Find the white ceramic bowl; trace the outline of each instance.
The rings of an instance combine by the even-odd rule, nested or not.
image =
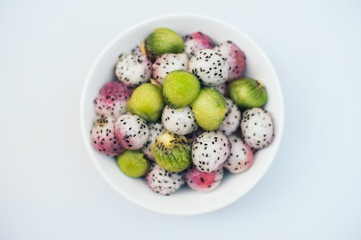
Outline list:
[[[273,66],[263,52],[252,39],[236,28],[228,24],[215,19],[199,15],[189,14],[173,14],[150,19],[131,27],[119,35],[107,45],[98,57],[90,70],[83,89],[81,104],[81,124],[85,145],[92,160],[99,172],[115,191],[125,198],[138,205],[155,212],[174,215],[191,215],[209,212],[226,206],[240,198],[255,186],[269,168],[279,147],[284,123],[284,106],[281,87]],[[93,107],[93,101],[97,95],[100,88],[107,82],[114,79],[114,66],[120,53],[127,53],[144,39],[156,27],[169,27],[181,35],[197,31],[201,31],[207,34],[216,42],[232,40],[244,51],[247,58],[246,76],[261,80],[267,87],[269,98],[266,108],[272,114],[275,124],[275,138],[272,144],[256,154],[253,166],[246,173],[229,175],[223,179],[221,184],[215,191],[208,193],[199,193],[184,187],[171,196],[164,196],[156,194],[149,189],[144,179],[135,179],[127,177],[122,173],[113,159],[94,151],[90,143],[89,134],[95,114]]]

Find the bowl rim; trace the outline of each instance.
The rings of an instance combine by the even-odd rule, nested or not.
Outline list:
[[[80,122],[82,134],[86,149],[95,167],[102,177],[120,196],[137,205],[150,211],[167,215],[171,215],[186,216],[203,214],[215,211],[230,205],[245,195],[259,183],[269,169],[275,158],[277,153],[278,153],[283,134],[284,126],[284,116],[285,108],[282,88],[277,74],[270,60],[264,52],[255,41],[242,31],[236,27],[222,20],[200,14],[192,13],[173,13],[169,14],[165,14],[143,20],[127,28],[123,31],[115,36],[101,51],[97,56],[90,69],[89,70],[83,85],[80,104]],[[276,87],[280,93],[279,97],[280,101],[279,118],[277,124],[278,134],[277,139],[279,140],[273,142],[276,150],[272,153],[271,160],[265,170],[252,185],[249,186],[247,190],[242,193],[236,195],[220,204],[196,211],[190,212],[168,211],[170,210],[164,211],[158,208],[154,208],[131,196],[119,190],[119,189],[101,168],[98,163],[90,143],[89,140],[89,129],[86,128],[85,121],[85,103],[86,93],[92,76],[96,67],[110,47],[130,32],[139,27],[150,22],[167,19],[168,18],[176,18],[179,17],[190,17],[208,20],[227,27],[231,29],[238,34],[247,39],[247,41],[251,42],[263,58],[270,69],[271,73],[276,80],[275,83]]]

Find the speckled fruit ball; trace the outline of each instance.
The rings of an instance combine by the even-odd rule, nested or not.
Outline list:
[[[206,172],[212,172],[222,167],[224,162],[226,161],[230,154],[231,148],[231,144],[226,136],[220,132],[216,131],[209,131],[205,132],[195,139],[195,140],[192,144],[192,160],[194,165],[199,171]]]
[[[198,129],[198,126],[196,122],[195,117],[190,107],[187,106],[182,108],[177,109],[171,108],[168,106],[166,106],[163,112],[162,117],[162,122],[165,128],[170,132],[180,135],[184,135],[189,134]]]
[[[205,49],[209,49],[213,48],[213,43],[210,37],[207,35],[201,32],[196,32],[188,34],[184,38],[184,50],[187,55],[191,58],[193,56],[199,51]]]
[[[126,112],[126,106],[128,101],[134,89],[120,82],[116,81],[112,81],[105,84],[100,91],[99,94],[94,101],[94,108],[96,112],[100,115],[111,115],[117,118]]]
[[[247,110],[243,113],[241,123],[241,127],[243,139],[246,143],[248,145],[255,149],[261,149],[268,146],[273,140],[274,136],[274,126],[272,118],[270,114],[265,110],[261,108],[255,108]]]
[[[164,128],[163,124],[158,122],[153,122],[155,123],[149,123],[148,125],[149,131],[149,135],[148,140],[145,145],[142,149],[142,151],[148,159],[155,161],[153,160],[155,160],[153,155],[151,151],[151,147],[156,138],[163,133],[165,129]]]
[[[123,115],[118,118],[116,122],[114,127],[115,135],[120,142],[123,147],[129,150],[136,150],[142,148],[146,143],[148,139],[149,134],[149,130],[145,120],[136,115],[128,113]]]
[[[203,85],[208,86],[217,86],[226,82],[228,78],[229,66],[226,60],[218,53],[213,50],[209,49],[205,49],[198,52],[190,59],[189,66],[189,71],[196,75]]]
[[[182,54],[165,54],[156,59],[156,60],[153,65],[153,73],[152,73],[154,81],[158,84],[162,85],[164,80],[169,73],[176,70],[188,70],[189,61],[188,56],[184,53],[180,53]]]
[[[188,186],[193,190],[200,192],[209,192],[215,190],[220,184],[223,177],[223,169],[221,168],[212,172],[203,172],[194,167],[190,167],[185,174],[185,180]]]
[[[228,136],[235,132],[238,128],[240,124],[241,114],[241,113],[237,107],[231,99],[226,98],[226,105],[227,111],[225,115],[225,117],[222,124],[219,129],[219,131],[220,131],[227,136]]]
[[[114,132],[114,128],[115,118],[112,116],[105,116],[97,116],[94,120],[93,126],[90,132],[91,134],[91,143],[94,149],[101,153],[105,154],[109,156],[116,156],[122,153],[124,149],[122,147],[120,143],[116,138]]]
[[[119,80],[125,84],[131,86],[137,86],[149,80],[151,76],[152,69],[152,65],[150,60],[144,55],[140,54],[135,55],[129,54],[122,54],[116,64],[115,73]]]
[[[244,53],[236,44],[231,41],[224,41],[226,42],[222,42],[217,46],[212,50],[214,50],[218,53],[224,58],[225,58],[230,68],[229,71],[229,76],[228,81],[231,81],[242,76],[246,65],[246,58]]]
[[[176,173],[168,171],[162,168],[157,164],[153,163],[150,168],[148,174],[147,172],[146,178],[148,185],[150,189],[159,194],[164,195],[169,195],[173,193],[179,189],[184,183],[183,174],[183,172],[179,173]]]
[[[228,137],[229,141],[230,141],[232,146],[230,155],[226,162],[225,167],[229,172],[234,173],[239,173],[243,172],[247,170],[252,166],[253,160],[253,153],[250,147],[246,144],[243,141],[240,137],[233,135]]]

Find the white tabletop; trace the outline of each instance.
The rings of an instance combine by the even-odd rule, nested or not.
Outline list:
[[[287,1],[224,1],[199,2],[192,0],[185,0],[176,4],[171,1],[85,1],[5,1],[0,2],[0,147],[0,239],[142,239],[282,239],[361,239],[361,112],[360,108],[361,84],[360,70],[361,42],[361,3],[356,1]],[[113,37],[126,28],[144,19],[169,12],[193,12],[212,16],[231,23],[252,37],[266,52],[276,68],[282,84],[286,105],[285,134],[278,154],[269,171],[251,192],[235,203],[225,208],[209,214],[187,217],[166,216],[147,211],[125,200],[112,190],[96,171],[85,150],[81,136],[79,115],[80,95],[87,71],[101,50]]]

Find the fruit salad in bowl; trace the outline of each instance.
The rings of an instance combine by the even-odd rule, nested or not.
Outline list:
[[[182,15],[175,16],[166,16],[167,22],[161,18],[150,20],[127,31],[107,47],[98,59],[89,75],[87,83],[92,85],[91,94],[86,84],[83,96],[82,106],[85,110],[82,115],[83,130],[88,127],[84,134],[88,148],[97,167],[108,182],[121,194],[139,205],[155,211],[171,214],[192,214],[210,211],[221,207],[235,200],[247,192],[263,175],[272,161],[278,147],[283,127],[283,102],[278,80],[268,60],[254,42],[230,26],[216,20],[196,15]],[[191,26],[178,22],[182,19],[188,21],[192,18],[197,24]]]

